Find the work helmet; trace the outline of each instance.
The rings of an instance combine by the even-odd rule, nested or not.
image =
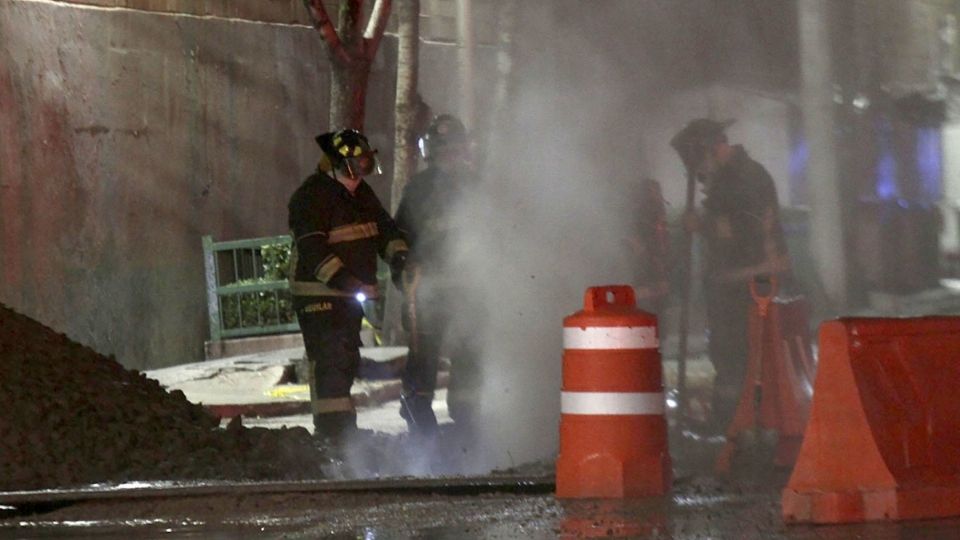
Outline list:
[[[725,130],[736,121],[734,119],[720,121],[704,118],[700,118],[691,121],[671,139],[670,144],[677,152],[686,167],[690,170],[696,170],[700,165],[705,155],[706,150],[718,143],[727,141]]]
[[[323,134],[316,137],[316,141],[335,169],[339,169],[354,177],[359,177],[382,173],[376,150],[372,149],[366,137],[358,131],[353,129],[344,129]]]
[[[465,127],[461,121],[451,114],[440,114],[433,119],[419,142],[420,151],[424,159],[429,160],[433,158],[439,150],[445,147],[456,145],[462,145],[465,149],[467,142],[467,136]]]

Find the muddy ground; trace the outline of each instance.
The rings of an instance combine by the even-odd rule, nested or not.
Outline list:
[[[786,525],[780,517],[780,491],[788,479],[789,470],[769,465],[773,448],[761,442],[738,453],[731,478],[712,474],[713,459],[720,445],[716,439],[705,439],[676,428],[672,430],[671,447],[676,476],[669,495],[630,500],[561,500],[554,497],[548,484],[518,486],[514,490],[447,493],[440,490],[227,495],[97,501],[56,505],[25,505],[0,509],[0,537],[33,538],[237,538],[428,539],[623,538],[693,539],[802,539],[835,540],[854,538],[886,540],[901,539],[960,539],[960,519],[828,526]],[[549,482],[552,464],[539,462],[508,471],[520,475],[539,475]],[[389,442],[398,446],[402,440],[392,437]]]
[[[159,383],[134,370],[127,370],[112,358],[105,357],[32,320],[0,305],[0,490],[19,490],[64,487],[94,483],[160,479],[168,480],[200,478],[243,480],[288,480],[323,477],[324,457],[307,431],[301,428],[269,430],[263,428],[247,429],[237,420],[225,429],[200,406],[189,402],[180,391],[167,392]]]
[[[353,538],[374,539],[437,538],[724,538],[869,539],[960,538],[960,519],[836,526],[786,526],[780,518],[780,493],[789,471],[772,467],[772,449],[762,438],[736,456],[732,478],[713,476],[713,461],[721,442],[672,425],[670,447],[676,472],[672,492],[665,496],[623,501],[557,500],[549,487],[553,463],[534,463],[504,473],[542,477],[542,483],[499,492],[379,490],[356,492],[183,496],[0,505],[0,538]],[[236,422],[224,430],[198,406],[146,378],[0,305],[0,433],[0,490],[18,490],[157,479],[289,480],[354,476],[370,477],[398,475],[384,463],[424,462],[423,475],[444,475],[464,467],[450,456],[466,455],[464,434],[448,430],[436,447],[426,451],[404,435],[361,433],[360,449],[341,461],[318,447],[305,429],[248,429]],[[430,452],[447,457],[447,467],[438,467]]]

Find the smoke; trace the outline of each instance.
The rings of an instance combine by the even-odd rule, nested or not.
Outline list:
[[[772,120],[769,108],[757,109],[758,100],[718,86],[714,65],[759,63],[765,51],[759,39],[743,28],[741,40],[718,52],[710,46],[718,43],[721,14],[707,2],[591,2],[557,0],[549,10],[526,5],[517,26],[514,81],[502,123],[488,132],[482,182],[457,212],[471,223],[453,243],[473,291],[464,300],[463,310],[476,315],[474,327],[482,336],[483,385],[477,467],[502,468],[555,457],[557,448],[562,361],[562,318],[581,309],[584,291],[593,285],[632,284],[643,262],[629,251],[626,240],[637,234],[638,186],[644,177],[658,180],[675,216],[684,200],[685,184],[682,166],[667,142],[686,122],[696,117],[741,118],[730,135],[750,148],[770,148]],[[739,140],[740,134],[755,134],[755,139]],[[779,180],[788,177],[770,166]]]
[[[706,2],[615,1],[586,3],[579,0],[555,0],[548,9],[521,2],[510,95],[499,124],[476,136],[484,143],[480,184],[467,187],[459,206],[450,212],[462,225],[446,247],[452,258],[451,271],[462,285],[456,311],[457,326],[468,328],[471,339],[478,340],[483,384],[477,404],[480,420],[465,459],[459,459],[461,473],[475,473],[553,459],[557,452],[562,360],[562,318],[581,309],[584,290],[594,285],[634,283],[640,261],[626,247],[627,239],[637,234],[638,188],[643,178],[658,179],[669,204],[682,204],[686,182],[681,165],[667,141],[692,117],[741,118],[730,135],[750,148],[770,146],[770,113],[735,91],[721,92],[704,63],[718,59],[703,52],[715,38],[702,30],[715,14]],[[752,63],[745,49],[724,52],[724,57]],[[756,133],[756,140],[738,140],[741,133]]]
[[[509,123],[495,127],[481,184],[465,199],[456,214],[470,216],[471,226],[461,231],[451,248],[469,273],[465,280],[472,292],[467,296],[482,307],[465,302],[463,309],[479,316],[474,327],[484,335],[481,356],[484,383],[479,404],[482,421],[478,428],[477,468],[503,468],[555,457],[557,447],[562,349],[562,318],[582,308],[583,293],[588,286],[631,282],[636,270],[624,246],[636,217],[632,197],[641,179],[650,175],[644,155],[651,150],[642,145],[645,123],[637,104],[656,92],[655,71],[644,75],[637,65],[623,64],[624,57],[643,64],[643,53],[611,54],[609,35],[590,33],[560,5],[553,16],[528,13],[524,20],[521,47],[538,43],[536,55],[519,58],[516,90],[508,109]],[[605,26],[604,32],[616,32],[616,10],[593,8],[590,26]]]

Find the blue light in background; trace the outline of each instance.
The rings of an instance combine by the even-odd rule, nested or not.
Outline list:
[[[796,139],[789,157],[789,162],[788,167],[790,186],[790,202],[793,204],[801,204],[806,201],[806,190],[807,168],[809,156],[809,147],[805,138],[799,135]]]
[[[919,200],[902,200],[898,178],[898,158],[893,145],[894,127],[888,119],[880,119],[875,126],[877,155],[874,167],[874,196],[881,201],[895,201],[901,206],[914,203],[927,204],[938,201],[943,196],[943,160],[942,135],[939,128],[917,128],[916,134],[915,163],[916,178],[920,184],[919,189],[915,191]],[[806,201],[807,175],[809,156],[809,144],[804,136],[796,136],[789,157],[788,169],[792,204],[802,204]]]
[[[888,121],[882,120],[877,127],[879,155],[876,166],[875,194],[877,198],[884,201],[898,198],[898,188],[896,178],[897,165],[892,146],[892,126]]]
[[[882,152],[878,160],[876,168],[876,175],[875,194],[881,200],[890,200],[898,197],[898,193],[896,181],[896,161],[890,148],[883,148]]]
[[[922,192],[926,201],[930,202],[938,200],[942,195],[942,147],[941,134],[939,128],[920,128],[917,133],[916,150],[916,165]]]

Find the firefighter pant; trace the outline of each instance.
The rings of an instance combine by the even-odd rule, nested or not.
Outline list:
[[[476,307],[468,305],[456,291],[451,290],[429,294],[418,294],[413,307],[408,302],[404,307],[404,326],[410,334],[408,361],[402,373],[404,392],[406,396],[428,396],[431,400],[435,390],[440,357],[445,352],[451,363],[447,397],[448,411],[454,422],[467,422],[476,407],[476,397],[481,383],[475,334],[479,333],[478,324],[480,313]]]
[[[749,351],[749,314],[753,301],[747,283],[737,284],[707,284],[705,289],[707,306],[708,350],[711,362],[716,373],[714,381],[712,404],[713,408],[712,421],[717,427],[726,428],[732,418],[742,392]]]
[[[360,331],[363,317],[362,304],[351,298],[319,297],[306,300],[296,299],[298,321],[302,331],[306,352],[312,368],[311,395],[315,432],[319,436],[336,438],[356,428],[356,413],[350,398],[350,391],[360,365]]]

